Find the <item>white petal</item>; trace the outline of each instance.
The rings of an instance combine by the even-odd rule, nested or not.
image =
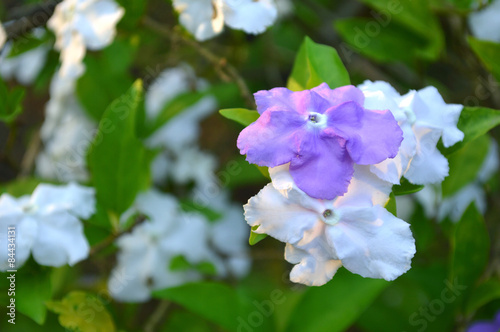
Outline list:
[[[235,29],[239,29],[252,34],[258,34],[264,32],[266,28],[273,24],[277,17],[277,10],[274,4],[269,0],[223,0],[224,4],[223,8],[224,16],[224,20],[227,25]]]
[[[485,183],[498,171],[500,162],[499,158],[498,149],[498,145],[494,139],[490,137],[490,143],[488,153],[478,173],[478,181]]]
[[[42,69],[46,61],[47,55],[50,49],[48,45],[45,44],[34,49],[25,52],[13,58],[1,58],[0,63],[0,75],[6,79],[16,79],[20,84],[27,85],[32,84]],[[6,49],[4,52],[9,53]]]
[[[197,40],[203,41],[213,37],[222,32],[224,19],[220,6],[219,1],[203,0],[174,0],[173,3],[175,10],[180,13],[179,20],[182,25],[190,32],[194,35]]]
[[[453,195],[444,199],[439,206],[438,215],[438,219],[442,221],[445,217],[449,216],[452,221],[457,222],[460,220],[463,214],[470,204],[474,202],[479,212],[484,214],[486,210],[486,195],[483,189],[480,185],[473,183],[472,183],[462,188]]]
[[[415,253],[415,243],[408,224],[402,220],[397,218],[380,206],[375,206],[372,208],[344,210],[342,221],[332,226],[327,227],[327,235],[335,249],[338,257],[349,271],[359,274],[364,277],[381,278],[388,280],[393,280],[408,270],[411,265],[411,260]]]
[[[111,44],[116,32],[115,30],[115,26],[125,13],[124,9],[118,6],[117,3],[111,0],[98,0],[100,1],[91,2],[86,6],[82,6],[81,11],[76,13],[74,25],[75,27],[83,37],[85,44],[89,49],[94,50],[101,49]]]
[[[341,260],[325,259],[319,259],[308,252],[297,248],[291,244],[287,243],[285,250],[285,259],[291,263],[296,264],[292,269],[290,276],[291,281],[304,284],[308,286],[319,286],[323,285],[333,278],[336,272],[342,265]]]
[[[64,186],[58,186],[42,183],[35,189],[31,198],[31,202],[37,209],[37,213],[48,215],[54,212],[61,211],[67,211],[83,219],[87,219],[95,213],[95,208],[96,204],[95,199],[95,189],[90,187],[85,187],[75,183],[70,183]]]
[[[414,196],[418,202],[424,208],[424,212],[427,218],[431,219],[436,217],[438,212],[439,205],[441,204],[441,185],[440,183],[436,185],[430,184],[426,185],[423,189],[414,194]]]
[[[0,21],[0,50],[2,49],[7,39],[7,35],[5,30],[3,26]]]
[[[39,264],[44,265],[57,267],[66,264],[73,265],[87,257],[89,253],[89,245],[83,231],[83,226],[79,220],[74,216],[65,211],[61,211],[44,216],[37,216],[38,226],[38,232],[37,237],[33,245],[32,252],[34,258]]]
[[[405,177],[411,182],[415,184],[426,184],[442,182],[449,172],[448,160],[440,153],[436,146],[440,136],[438,131],[425,128],[416,128],[415,131],[417,139],[417,153],[411,162],[407,172],[405,173]]]
[[[245,222],[243,215],[244,211],[240,206],[233,206],[228,207],[225,211],[222,211],[224,215],[221,220],[214,222],[210,230],[213,245],[221,252],[228,255],[239,252],[245,252],[248,246],[246,242],[249,235],[249,229]]]
[[[500,42],[500,21],[498,20],[498,16],[500,12],[500,1],[494,0],[488,6],[481,10],[476,12],[471,13],[468,18],[470,28],[474,36],[482,40],[486,40],[494,42]]]
[[[252,197],[244,207],[246,220],[250,226],[260,226],[254,232],[268,234],[281,241],[293,244],[301,240],[305,231],[313,227],[318,219],[318,213],[322,213],[323,209],[320,202],[311,198],[308,199],[305,194],[296,190],[290,190],[287,198],[283,195],[270,184],[267,184],[256,196]],[[304,201],[308,202],[309,207],[313,207],[317,210],[312,210],[306,207],[301,203]]]

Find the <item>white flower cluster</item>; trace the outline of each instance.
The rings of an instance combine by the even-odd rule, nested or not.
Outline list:
[[[179,21],[188,31],[194,35],[197,40],[203,41],[211,38],[219,34],[223,31],[224,25],[253,34],[258,34],[263,32],[274,23],[278,15],[277,7],[273,0],[173,0],[173,4],[176,11],[180,13]]]
[[[428,184],[442,181],[448,174],[448,161],[438,150],[436,146],[441,137],[446,148],[463,139],[463,133],[456,127],[462,106],[445,103],[439,93],[433,86],[401,96],[393,87],[386,83],[365,81],[360,87],[365,96],[365,108],[374,110],[389,109],[392,113],[403,131],[404,139],[396,157],[376,165],[364,166],[357,165],[346,195],[330,200],[313,199],[298,188],[289,173],[288,164],[270,169],[271,182],[245,205],[245,217],[249,225],[258,226],[254,232],[266,234],[286,243],[285,259],[294,265],[290,275],[292,281],[309,285],[319,286],[329,281],[341,266],[364,277],[392,280],[404,273],[410,268],[412,258],[415,253],[415,243],[408,224],[390,213],[385,208],[394,184],[399,184],[403,176],[415,184]]]
[[[500,22],[499,18],[500,14],[500,0],[493,0],[490,4],[483,9],[471,13],[468,18],[470,28],[472,33],[475,37],[479,39],[484,40],[495,42],[500,42]]]
[[[89,253],[89,245],[83,231],[83,226],[80,219],[89,219],[95,212],[95,192],[93,188],[84,187],[74,183],[63,186],[57,186],[46,184],[39,184],[32,195],[16,198],[6,193],[0,195],[0,245],[2,249],[0,255],[0,271],[10,270],[19,268],[24,264],[31,254],[38,264],[57,267],[66,264],[73,265],[87,257]],[[9,264],[8,235],[9,226],[15,228],[15,268]]]
[[[111,274],[108,285],[111,295],[118,300],[128,302],[141,302],[149,299],[152,291],[175,286],[202,279],[205,272],[220,277],[231,275],[239,277],[246,274],[250,266],[245,242],[248,232],[241,217],[241,208],[225,203],[227,207],[221,220],[210,221],[200,213],[181,211],[179,203],[174,197],[154,190],[150,190],[138,196],[132,208],[122,216],[122,222],[138,213],[145,214],[149,219],[135,227],[131,233],[120,237],[116,242],[119,248],[118,263]],[[214,269],[214,271],[205,271],[199,268],[204,264]],[[173,266],[178,259],[185,263],[180,266]]]
[[[436,218],[439,222],[448,217],[451,221],[455,222],[459,221],[470,204],[474,202],[479,212],[483,214],[486,212],[487,202],[484,188],[484,184],[489,181],[494,174],[498,171],[500,162],[498,152],[498,145],[494,139],[490,139],[489,149],[481,167],[477,174],[476,179],[462,187],[462,188],[452,195],[447,197],[443,197],[440,183],[428,186],[413,195],[407,196],[401,196],[397,198],[398,211],[410,217],[415,208],[415,201],[422,205],[427,218]]]

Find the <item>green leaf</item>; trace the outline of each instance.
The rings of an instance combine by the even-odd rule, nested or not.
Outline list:
[[[263,234],[255,233],[254,230],[256,230],[259,226],[257,225],[252,227],[252,231],[251,231],[249,239],[249,243],[250,245],[254,245],[266,238],[268,236],[267,234]]]
[[[24,97],[25,91],[22,87],[16,87],[12,89],[8,89],[7,85],[0,79],[0,120],[9,124],[13,122],[22,111],[22,101]]]
[[[72,291],[65,296],[61,301],[52,301],[47,303],[47,308],[59,315],[59,321],[62,326],[68,329],[83,332],[112,332],[117,331],[111,316],[108,312],[106,308],[96,296],[80,291]]]
[[[41,182],[41,180],[34,178],[22,178],[10,182],[0,187],[0,192],[6,192],[15,197],[19,197],[25,195],[31,195],[35,189]],[[46,183],[48,181],[43,181]]]
[[[448,156],[449,166],[449,174],[442,183],[442,193],[443,197],[447,197],[453,195],[466,185],[470,183],[476,179],[479,171],[488,153],[490,141],[488,135],[483,135],[473,141],[468,143],[464,148]]]
[[[209,221],[214,222],[222,218],[223,217],[223,213],[214,210],[206,206],[201,204],[197,204],[192,201],[184,200],[182,201],[181,202],[181,207],[184,211],[189,212],[197,212],[205,216]]]
[[[413,184],[403,177],[400,182],[400,185],[394,185],[393,188],[393,192],[395,196],[399,196],[404,195],[415,193],[423,189],[425,185],[417,185]]]
[[[107,210],[111,210],[120,215],[131,205],[138,191],[144,187],[144,177],[139,175],[149,171],[143,158],[150,158],[147,153],[141,141],[136,136],[136,113],[143,97],[142,85],[141,81],[136,81],[126,94],[116,100],[107,108],[99,125],[98,132],[88,152],[88,163],[92,176],[92,180],[97,192],[97,198]]]
[[[385,207],[387,210],[395,216],[397,217],[397,209],[396,200],[394,192],[391,192],[389,200],[386,204]]]
[[[460,149],[470,142],[483,135],[500,124],[500,111],[483,107],[464,107],[461,113],[457,126],[457,128],[464,132],[464,137],[463,141],[457,143],[451,147],[443,150],[444,155],[448,155]]]
[[[472,315],[479,309],[483,306],[490,302],[494,300],[500,299],[500,280],[496,278],[492,278],[485,281],[480,284],[471,292],[470,296],[467,301],[466,306],[466,315]]]
[[[495,42],[480,40],[476,39],[472,37],[468,37],[468,41],[470,45],[473,50],[483,63],[488,70],[492,73],[496,80],[500,82],[500,64],[498,60],[500,56],[500,44]]]
[[[456,280],[459,285],[466,287],[466,291],[470,293],[474,284],[482,274],[487,264],[489,257],[489,252],[490,242],[488,233],[483,218],[472,202],[459,222],[455,230],[452,240],[450,281]]]
[[[21,271],[16,274],[15,304],[18,311],[34,320],[38,324],[43,325],[46,318],[46,311],[45,302],[51,299],[52,294],[51,290],[50,269],[34,264],[27,264]]]
[[[220,114],[226,118],[234,121],[246,127],[257,120],[258,119],[260,115],[257,111],[240,108],[235,108],[231,109],[224,109],[219,111]]]
[[[309,37],[305,37],[297,55],[291,75],[288,81],[287,86],[290,90],[297,91],[314,88],[324,82],[328,84],[331,89],[350,84],[349,75],[340,58],[337,52],[334,48],[324,45],[314,43]]]
[[[23,35],[23,38],[18,39],[13,42],[12,47],[7,57],[9,58],[13,58],[38,47],[47,42],[52,41],[52,35],[49,33],[45,33],[40,39],[32,34],[27,34]]]
[[[200,262],[196,264],[190,262],[182,255],[176,255],[170,262],[169,269],[173,271],[195,270],[203,274],[208,275],[214,275],[218,272],[215,267],[211,262],[205,261]]]
[[[169,300],[183,306],[187,309],[217,324],[230,331],[236,331],[238,322],[237,319],[241,314],[240,300],[235,290],[224,284],[212,282],[189,283],[181,286],[153,292],[153,296],[157,298]]]
[[[332,281],[321,287],[311,287],[307,289],[303,297],[296,307],[288,324],[287,332],[329,332],[344,331],[355,322],[355,321],[385,288],[390,284],[386,281],[377,279],[362,278],[361,276],[352,274],[344,270],[339,270]]]

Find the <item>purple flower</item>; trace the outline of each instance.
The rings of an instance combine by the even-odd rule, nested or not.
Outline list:
[[[470,326],[467,330],[467,332],[496,332],[500,331],[500,311],[498,311],[494,321],[480,321],[476,322]]]
[[[314,89],[297,92],[293,92],[285,88],[275,88],[269,91],[260,91],[254,94],[258,111],[261,115],[258,120],[243,130],[239,135],[237,145],[241,153],[247,155],[246,160],[261,166],[275,167],[290,162],[290,172],[297,186],[310,196],[314,198],[331,200],[337,196],[341,196],[346,192],[354,171],[353,164],[369,165],[378,163],[386,159],[395,157],[403,138],[401,129],[389,110],[375,111],[363,109],[364,97],[362,91],[353,86],[345,86],[332,90],[324,83]]]

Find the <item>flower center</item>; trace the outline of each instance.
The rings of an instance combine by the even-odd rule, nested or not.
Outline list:
[[[327,209],[323,211],[322,216],[324,218],[322,218],[325,223],[332,225],[336,224],[340,219],[340,215],[338,212],[331,209]]]
[[[308,118],[308,122],[310,126],[316,127],[325,128],[327,124],[327,119],[326,115],[320,113],[314,112],[310,112]]]

